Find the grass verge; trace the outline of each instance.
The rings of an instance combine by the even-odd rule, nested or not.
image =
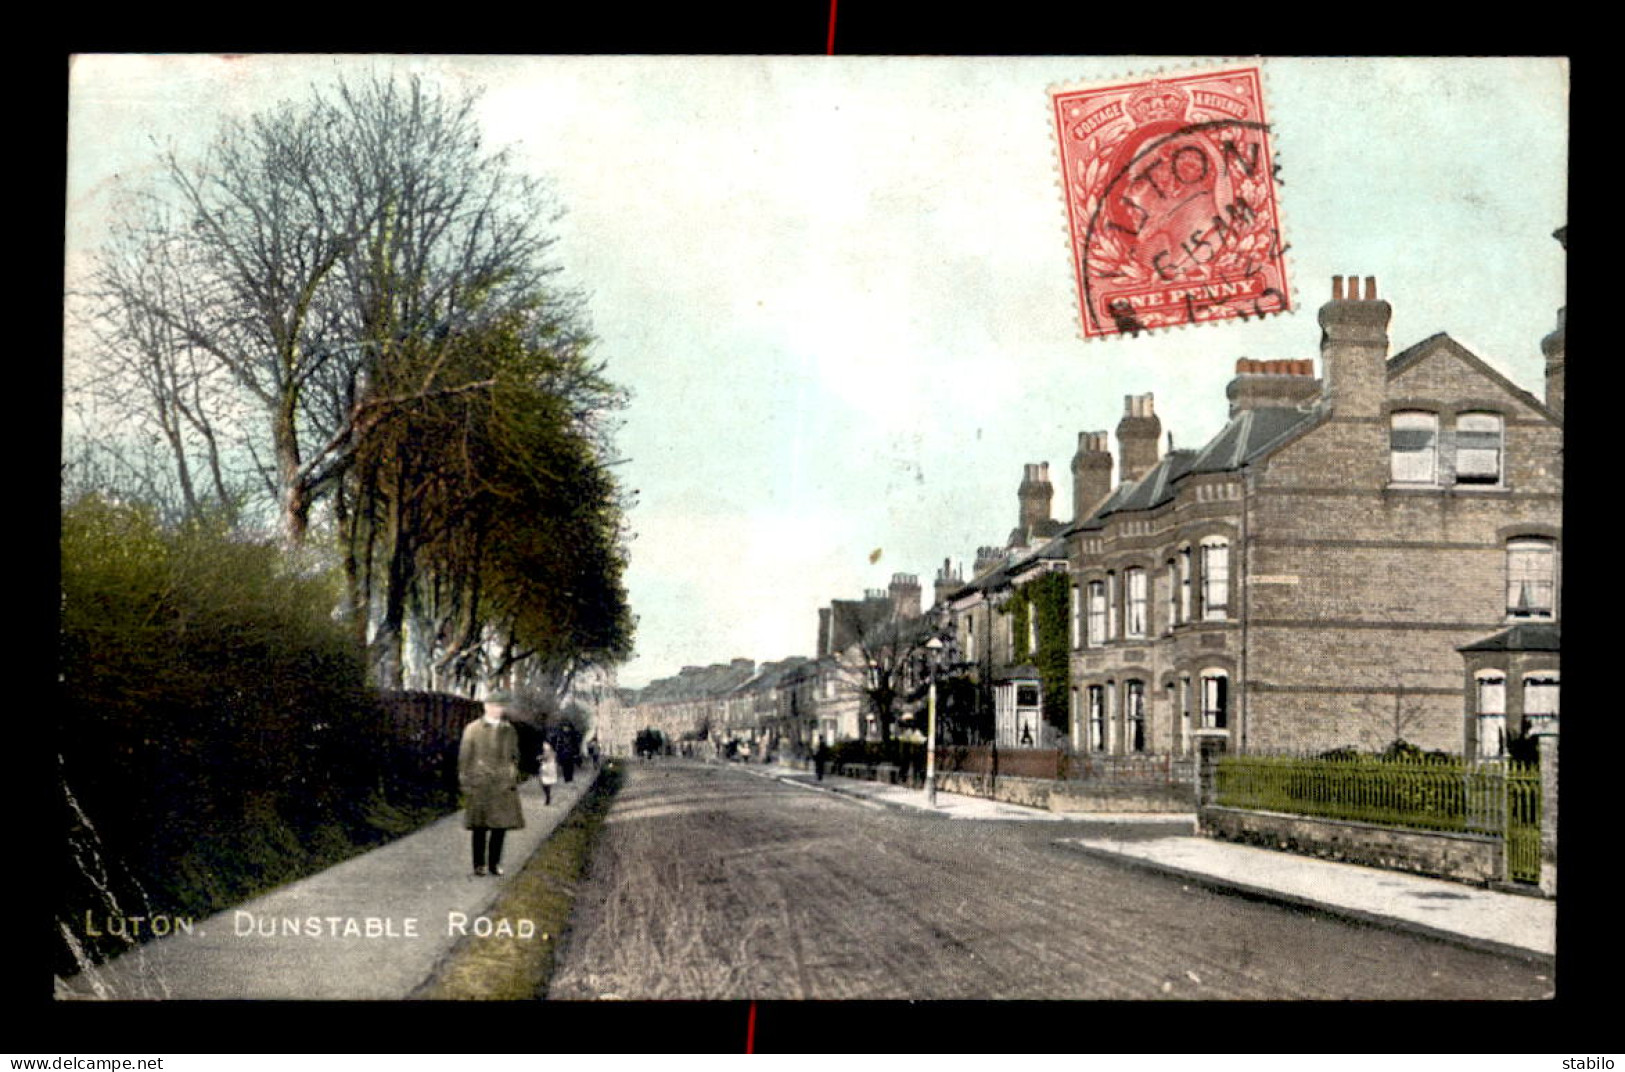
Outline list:
[[[534,936],[462,937],[437,971],[412,997],[429,1000],[528,1000],[544,997],[555,967],[555,956],[573,909],[577,887],[591,858],[605,816],[621,784],[623,773],[618,762],[606,762],[594,783],[559,827],[544,841],[486,914],[494,918],[533,920]]]

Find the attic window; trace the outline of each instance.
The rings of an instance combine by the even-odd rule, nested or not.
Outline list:
[[[1467,413],[1458,417],[1456,424],[1456,483],[1461,484],[1490,485],[1499,484],[1501,480],[1502,450],[1502,422],[1500,416],[1492,413]]]
[[[1438,418],[1434,413],[1407,411],[1393,414],[1391,420],[1391,478],[1395,483],[1410,484],[1434,484],[1437,480],[1437,462]]]

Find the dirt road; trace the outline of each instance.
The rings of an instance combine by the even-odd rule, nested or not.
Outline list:
[[[635,765],[611,814],[548,997],[556,999],[1143,999],[1540,998],[1553,992],[1550,968],[1205,890],[1083,855],[1056,842],[1091,829],[1047,823],[944,821],[928,815],[897,812],[729,767],[663,761]],[[1167,829],[1101,827],[1109,836],[1148,837]]]

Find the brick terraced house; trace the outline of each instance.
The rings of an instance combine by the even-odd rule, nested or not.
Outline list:
[[[1066,746],[1079,753],[1191,755],[1198,737],[1219,737],[1231,752],[1379,750],[1396,741],[1485,759],[1516,751],[1530,729],[1557,721],[1560,689],[1560,591],[1565,311],[1544,341],[1545,397],[1537,399],[1444,332],[1389,354],[1390,308],[1371,279],[1333,277],[1330,300],[1319,309],[1320,361],[1240,359],[1226,391],[1229,421],[1201,448],[1160,451],[1163,431],[1151,393],[1126,398],[1115,458],[1106,431],[1081,432],[1072,465],[1071,522],[1054,521],[1048,462],[1024,466],[1016,525],[1003,546],[979,547],[968,581],[948,559],[934,578],[932,612],[923,618],[917,577],[895,574],[890,587],[821,608],[816,656],[757,667],[748,659],[684,672],[641,691],[629,716],[686,742],[738,739],[803,753],[817,742],[879,735],[865,696],[886,641],[901,626],[940,634],[958,674],[974,685],[979,721],[1002,748]],[[917,667],[898,664],[899,688],[918,692]]]
[[[1561,557],[1562,345],[1547,339],[1547,399],[1536,399],[1442,332],[1389,356],[1390,305],[1376,295],[1375,281],[1336,278],[1331,300],[1320,309],[1322,379],[1314,378],[1312,361],[1240,361],[1229,388],[1230,421],[1204,448],[1157,455],[1160,428],[1149,395],[1130,398],[1118,430],[1124,480],[1106,495],[1111,464],[1103,433],[1085,433],[1074,466],[1078,504],[1102,500],[1066,530],[1073,581],[1072,745],[1080,751],[1189,753],[1198,730],[1221,733],[1231,751],[1319,751],[1338,747],[1379,748],[1398,738],[1427,749],[1495,756],[1524,728],[1521,716],[1556,717],[1558,572]],[[1514,704],[1505,698],[1515,686],[1526,690]]]

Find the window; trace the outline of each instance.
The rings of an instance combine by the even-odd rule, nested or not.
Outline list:
[[[1036,655],[1038,648],[1037,620],[1038,614],[1037,604],[1029,603],[1027,610],[1027,651],[1030,657]]]
[[[1146,748],[1145,705],[1145,689],[1143,681],[1131,680],[1126,683],[1125,727],[1126,733],[1126,747],[1128,751],[1143,752]]]
[[[1480,759],[1498,758],[1505,754],[1506,737],[1505,730],[1505,677],[1501,671],[1483,671],[1476,675],[1476,686],[1477,754]]]
[[[1227,542],[1221,539],[1212,539],[1201,544],[1202,587],[1201,592],[1204,620],[1222,620],[1228,617],[1229,568],[1229,547]]]
[[[1099,685],[1090,685],[1087,690],[1088,712],[1088,746],[1091,751],[1103,751],[1105,747],[1105,727],[1104,688]]]
[[[1039,690],[1037,686],[1029,685],[1018,685],[1016,692],[1016,703],[1018,707],[1027,708],[1037,707],[1039,703]]]
[[[1192,548],[1186,547],[1180,550],[1180,576],[1179,617],[1180,622],[1187,622],[1191,620],[1192,592]]]
[[[1109,571],[1106,576],[1106,637],[1110,639],[1120,637],[1120,632],[1118,622],[1118,602],[1119,594],[1116,573]]]
[[[1437,414],[1409,411],[1394,413],[1391,418],[1391,480],[1396,483],[1417,484],[1435,484],[1437,480]]]
[[[1224,671],[1205,671],[1200,678],[1202,702],[1201,723],[1203,729],[1228,729],[1228,678]]]
[[[1502,451],[1502,420],[1499,415],[1488,413],[1469,413],[1460,415],[1456,422],[1456,482],[1460,484],[1481,485],[1495,485],[1501,483]]]
[[[1557,673],[1548,671],[1528,674],[1523,679],[1524,733],[1536,734],[1548,731],[1554,727],[1559,715],[1559,682]]]
[[[1554,620],[1556,552],[1554,541],[1546,539],[1524,538],[1510,541],[1507,547],[1507,614],[1509,619],[1532,620]]]
[[[1071,606],[1071,645],[1074,649],[1083,647],[1081,610],[1082,604],[1081,591],[1078,585],[1074,584],[1070,588]]]
[[[1167,593],[1168,600],[1167,613],[1167,626],[1169,632],[1179,621],[1180,590],[1177,561],[1171,558],[1166,565]]]
[[[1191,740],[1192,686],[1191,680],[1188,676],[1180,678],[1179,687],[1179,702],[1180,718],[1181,754],[1189,754]]]
[[[1105,584],[1101,581],[1091,581],[1088,586],[1088,643],[1092,646],[1099,646],[1106,641],[1107,614],[1107,602]]]
[[[1143,568],[1130,568],[1124,573],[1125,595],[1125,635],[1132,637],[1143,637],[1147,635],[1147,574]]]

